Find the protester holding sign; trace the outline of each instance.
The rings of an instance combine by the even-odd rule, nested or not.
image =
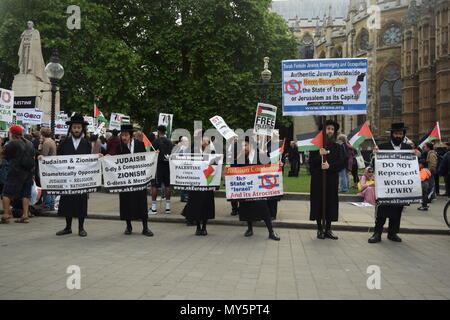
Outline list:
[[[339,198],[338,194],[339,176],[339,171],[345,167],[342,147],[336,142],[337,132],[340,128],[339,124],[331,120],[325,121],[326,145],[322,141],[321,144],[323,147],[318,151],[310,151],[309,163],[311,174],[310,209],[310,220],[316,220],[318,228],[317,239],[323,239],[327,238],[336,240],[339,238],[333,234],[331,230],[331,225],[333,221],[338,221],[339,209]],[[324,172],[326,176],[326,184],[325,199],[323,199],[324,192],[323,181],[323,176]],[[324,204],[325,206],[325,226],[322,223]],[[318,130],[323,130],[322,125]],[[322,228],[325,227],[325,231]]]
[[[195,221],[197,227],[195,235],[200,236],[206,236],[207,232],[206,227],[207,221],[215,218],[215,212],[214,191],[211,190],[207,191],[189,191],[188,201],[183,211],[183,216],[185,216],[188,221]],[[194,154],[205,154],[216,153],[210,150],[210,146],[211,142],[209,137],[203,136],[199,142],[199,139],[194,139],[194,144],[192,148]],[[214,170],[211,165],[204,172],[210,176],[208,177],[213,177],[211,174]],[[212,171],[209,171],[211,167]]]
[[[240,201],[239,206],[239,210],[238,212],[240,221],[247,221],[248,229],[245,233],[246,238],[253,235],[253,222],[263,220],[265,223],[269,232],[269,238],[276,241],[281,240],[277,233],[273,229],[271,219],[271,212],[267,200],[255,200],[249,201]],[[239,167],[257,165],[261,164],[259,150],[254,147],[254,141],[250,137],[246,137],[243,147],[237,158],[237,163],[232,164],[231,167]]]
[[[84,221],[87,215],[88,199],[88,194],[83,194],[79,195],[61,195],[58,214],[66,217],[66,227],[55,234],[59,236],[73,233],[71,228],[73,217],[77,217],[79,222],[79,236],[84,237],[88,235],[84,229]],[[86,138],[87,123],[81,115],[76,114],[65,124],[69,125],[68,136],[59,146],[58,155],[70,155],[91,154],[91,146],[89,142]]]
[[[403,205],[392,205],[388,204],[382,205],[380,204],[376,206],[376,217],[374,234],[372,236],[368,241],[370,243],[375,243],[380,242],[384,224],[389,217],[388,239],[396,242],[400,242],[403,240],[396,234],[399,232],[401,216],[403,209]],[[389,130],[391,135],[391,141],[380,145],[374,148],[373,152],[376,154],[381,150],[412,150],[411,146],[403,142],[406,135],[407,126],[406,128],[403,123],[393,123]],[[420,151],[415,150],[416,155],[418,155]],[[375,184],[378,184],[377,180]]]
[[[146,188],[142,190],[129,192],[121,192],[119,196],[120,202],[120,219],[126,221],[126,229],[124,233],[129,236],[132,232],[131,220],[142,220],[143,226],[142,234],[146,236],[153,236],[153,233],[149,230],[148,225],[147,198],[147,193]],[[146,150],[143,142],[133,138],[133,134],[134,130],[132,125],[126,124],[121,126],[121,131],[120,135],[121,143],[117,145],[115,154],[118,155],[146,152]]]

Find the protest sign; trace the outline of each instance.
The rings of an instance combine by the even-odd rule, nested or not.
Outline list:
[[[225,122],[223,118],[219,116],[215,116],[211,118],[210,117],[210,121],[222,136],[227,140],[228,140],[234,137],[237,137],[237,134],[232,130],[231,130]]]
[[[178,190],[201,191],[215,190],[220,187],[222,170],[223,155],[213,154],[172,154],[169,159],[170,173],[170,183],[173,188]]]
[[[3,89],[0,88],[0,121],[11,122],[13,121],[13,117],[14,97],[14,91]]]
[[[111,113],[110,121],[109,126],[109,130],[115,130],[113,129],[120,130],[121,124],[129,124],[130,122],[130,117],[126,115],[118,113]]]
[[[405,150],[393,151],[383,150],[376,154],[375,163],[375,191],[378,204],[390,204],[407,205],[411,203],[421,203],[422,192],[419,167],[417,157],[411,150]]]
[[[84,121],[88,122],[87,131],[88,132],[94,133],[93,132],[95,131],[94,118],[95,117],[88,116],[84,116]]]
[[[269,164],[265,165],[257,165],[241,167],[227,167],[225,170],[225,174],[226,196],[227,200],[259,200],[282,196],[283,194],[283,180],[282,167],[278,164]]]
[[[273,132],[275,128],[276,117],[277,107],[268,104],[258,103],[257,107],[254,126],[254,133],[257,134],[269,136],[272,136]]]
[[[284,116],[332,115],[350,115],[365,114],[367,109],[367,82],[368,60],[364,58],[352,58],[348,59],[322,59],[300,60],[287,60],[282,62],[282,73],[283,95],[282,103]]]
[[[66,124],[66,121],[55,121],[55,134],[58,135],[67,135],[68,133],[69,125]]]
[[[156,152],[147,152],[145,153],[126,154],[113,156],[106,156],[102,158],[103,178],[105,190],[111,193],[126,192],[144,190],[153,178],[155,180],[158,155]]]
[[[38,125],[42,124],[43,112],[39,110],[31,109],[16,109],[16,121],[22,121],[22,123],[26,123],[34,125]]]
[[[158,126],[163,125],[166,127],[166,135],[170,140],[172,130],[173,120],[173,114],[169,114],[161,113],[159,115]]]
[[[43,190],[47,190],[48,194],[70,195],[88,193],[97,191],[101,184],[101,166],[98,154],[84,154],[82,155],[52,156],[46,157],[39,161],[39,172],[41,185]]]

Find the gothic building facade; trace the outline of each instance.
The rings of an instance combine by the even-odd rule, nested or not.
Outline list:
[[[450,42],[448,29],[450,24],[450,17],[448,10],[450,0],[350,0],[346,18],[332,17],[333,9],[330,5],[328,15],[321,17],[288,20],[289,27],[296,36],[299,44],[299,59],[317,58],[366,57],[369,61],[368,84],[368,113],[363,116],[336,116],[337,120],[342,124],[342,132],[347,133],[363,122],[368,121],[375,135],[382,139],[388,137],[386,131],[392,122],[403,121],[409,128],[408,137],[416,140],[425,135],[435,122],[439,122],[443,139],[447,141],[450,137]],[[315,130],[313,118],[294,117],[294,134]]]

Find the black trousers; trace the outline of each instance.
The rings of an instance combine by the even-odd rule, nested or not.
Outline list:
[[[292,175],[297,176],[298,176],[300,163],[298,159],[295,159],[291,160],[291,169]]]
[[[388,233],[388,234],[392,235],[398,233],[400,229],[401,213],[393,215],[389,218]],[[383,230],[383,227],[385,223],[387,218],[385,217],[381,217],[377,216],[375,223],[375,232],[381,234]]]
[[[233,200],[232,199],[231,204],[233,211],[237,211],[239,208],[239,201]]]
[[[439,185],[439,174],[436,173],[433,175],[435,183],[435,189],[434,187],[435,191],[434,189],[436,195],[438,195],[440,190]]]

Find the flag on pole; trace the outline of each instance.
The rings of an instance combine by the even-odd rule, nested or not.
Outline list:
[[[215,175],[215,171],[212,165],[209,164],[207,168],[208,169],[203,170],[204,175],[207,180],[207,184],[210,185],[213,180]]]
[[[430,142],[437,139],[441,140],[441,136],[440,129],[438,121],[435,126],[420,140],[419,145],[419,146],[422,150],[424,146],[427,142]]]
[[[146,151],[150,151],[151,147],[152,149],[152,144],[149,139],[148,139],[144,133],[143,134],[143,142],[146,149]]]
[[[285,144],[285,140],[284,138],[282,146],[276,150],[272,151],[270,154],[271,163],[274,164],[279,163],[284,152]]]
[[[366,122],[355,129],[350,132],[348,139],[349,143],[356,149],[358,148],[361,143],[368,139],[373,138],[373,134],[372,134],[367,122]]]
[[[313,151],[318,150],[323,147],[323,131],[316,131],[314,132],[297,135],[297,145],[298,149],[300,152],[305,151]]]
[[[107,120],[104,116],[103,114],[96,105],[95,103],[94,105],[94,117],[98,120],[102,122],[107,122]]]

